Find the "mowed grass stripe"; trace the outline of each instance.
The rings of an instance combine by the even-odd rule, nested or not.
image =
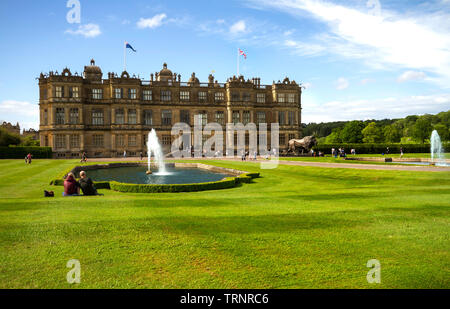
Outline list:
[[[281,166],[273,170],[259,170],[258,164],[243,162],[209,161],[215,165],[260,172],[262,177],[247,185],[225,190],[172,194],[126,194],[102,189],[103,197],[61,198],[62,187],[49,187],[47,182],[61,172],[76,164],[77,160],[35,160],[37,169],[32,170],[20,160],[10,160],[7,165],[0,161],[7,186],[0,184],[0,194],[11,192],[0,200],[0,259],[0,287],[51,288],[324,288],[448,288],[449,251],[449,225],[450,177],[445,173],[436,173],[334,169],[294,166]],[[82,284],[75,286],[67,284],[65,263],[72,258],[78,258],[82,265]],[[377,257],[382,265],[382,285],[369,285],[366,280],[366,261]],[[28,175],[35,182],[33,186],[14,185],[18,175]],[[58,195],[54,198],[43,198],[41,193],[44,188],[52,188]]]

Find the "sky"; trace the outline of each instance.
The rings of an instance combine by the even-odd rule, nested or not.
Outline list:
[[[263,85],[288,77],[303,85],[302,104],[302,123],[314,122],[398,118],[413,114],[435,113],[450,110],[450,0],[419,1],[415,0],[349,0],[345,1],[331,0],[194,0],[190,1],[98,0],[1,0],[0,5],[0,36],[2,44],[0,51],[0,120],[19,122],[22,128],[38,128],[38,77],[41,72],[62,71],[66,66],[73,72],[81,73],[92,57],[102,69],[105,79],[108,72],[122,73],[124,66],[124,41],[129,42],[138,52],[127,51],[127,71],[149,81],[151,74],[161,69],[164,62],[186,82],[193,71],[202,82],[207,81],[207,77],[212,71],[220,83],[237,73],[238,47],[246,52],[247,58],[239,57],[240,72],[245,78],[260,77]]]

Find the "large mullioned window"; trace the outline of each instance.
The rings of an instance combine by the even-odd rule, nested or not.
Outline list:
[[[56,124],[65,124],[65,109],[63,108],[56,108],[55,119],[56,117]]]
[[[163,110],[161,113],[161,119],[162,125],[171,125],[172,123],[172,112],[169,110]]]
[[[93,109],[92,112],[92,124],[95,125],[102,125],[104,124],[104,120],[103,111],[102,109]]]
[[[70,124],[78,124],[79,120],[79,112],[78,108],[71,108],[69,112],[69,120]]]
[[[102,99],[103,97],[103,93],[102,89],[92,89],[92,98],[95,99]]]
[[[161,101],[171,101],[171,91],[169,90],[162,90],[161,93]]]
[[[143,90],[143,100],[146,101],[151,101],[152,99],[152,90]]]

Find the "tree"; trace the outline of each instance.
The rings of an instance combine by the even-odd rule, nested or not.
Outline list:
[[[400,142],[402,137],[402,133],[401,129],[398,125],[394,124],[393,125],[389,125],[384,128],[383,131],[384,139],[385,137],[385,142],[392,143],[396,143]]]
[[[417,120],[413,127],[412,132],[412,137],[414,138],[422,143],[424,143],[425,139],[429,138],[433,129],[430,121],[422,117],[418,119]]]
[[[39,140],[36,140],[34,139],[30,136],[25,136],[27,137],[22,137],[20,145],[23,146],[40,146],[40,144]]]
[[[339,129],[334,129],[332,133],[326,137],[325,143],[328,144],[341,143],[342,141],[341,137],[340,136],[341,130]]]
[[[441,123],[436,125],[435,124],[434,128],[438,133],[441,139],[441,141],[449,141],[450,139],[450,129],[445,125]]]
[[[383,138],[382,133],[380,129],[376,124],[375,122],[371,122],[362,130],[363,138],[363,142],[366,143],[374,143],[381,142]]]
[[[0,128],[0,146],[3,146],[16,145],[20,144],[20,138],[18,135],[10,133],[6,129]]]
[[[364,124],[362,121],[358,121],[354,120],[356,121],[351,121],[346,124],[342,131],[340,135],[342,142],[347,143],[361,143],[363,139],[363,136],[362,131],[364,128]]]

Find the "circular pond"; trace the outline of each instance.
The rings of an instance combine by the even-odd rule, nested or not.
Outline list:
[[[178,184],[199,183],[217,181],[230,176],[223,173],[214,172],[198,168],[188,168],[166,167],[166,173],[158,173],[158,170],[152,170],[153,173],[149,175],[146,174],[146,168],[141,166],[137,167],[114,167],[91,170],[87,171],[88,176],[94,181],[115,181],[123,183],[142,184]]]

